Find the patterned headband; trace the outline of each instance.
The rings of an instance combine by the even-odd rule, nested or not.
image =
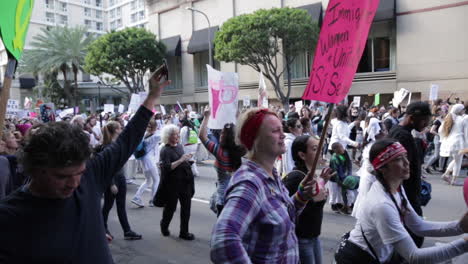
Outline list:
[[[380,153],[378,155],[372,162],[372,164],[375,170],[376,170],[382,167],[397,157],[401,154],[403,154],[407,153],[406,149],[398,142],[396,142],[388,146]]]

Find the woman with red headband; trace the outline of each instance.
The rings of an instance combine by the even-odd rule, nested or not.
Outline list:
[[[309,173],[300,184],[298,190],[290,197],[277,172],[274,168],[274,163],[277,157],[285,152],[284,135],[282,123],[276,114],[266,109],[255,108],[248,111],[241,116],[237,128],[236,134],[238,142],[246,148],[248,160],[236,171],[232,177],[225,194],[225,205],[214,227],[211,240],[211,260],[215,263],[299,263],[298,242],[295,232],[295,225],[296,217],[303,209],[307,202],[319,193],[319,187],[313,176]]]
[[[418,248],[407,231],[408,229],[420,236],[427,236],[440,237],[461,235],[468,232],[468,214],[465,214],[461,220],[449,222],[428,222],[418,216],[407,199],[402,185],[402,181],[409,178],[409,164],[404,147],[398,142],[392,139],[383,139],[375,142],[370,151],[369,158],[373,166],[376,179],[367,195],[367,199],[362,203],[362,210],[354,228],[351,232],[344,236],[339,248],[335,255],[336,264],[367,263],[402,263],[406,262],[413,263],[438,263],[468,252],[468,237],[460,238],[446,245],[426,248]]]

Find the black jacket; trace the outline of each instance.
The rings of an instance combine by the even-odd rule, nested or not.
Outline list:
[[[321,232],[321,228],[323,216],[323,208],[326,201],[322,201],[318,202],[309,201],[303,211],[297,219],[296,226],[296,233],[297,237],[302,238],[314,238],[319,236]],[[288,174],[283,180],[283,181],[291,196],[298,190],[298,186],[305,176],[305,174],[299,171],[296,168]]]

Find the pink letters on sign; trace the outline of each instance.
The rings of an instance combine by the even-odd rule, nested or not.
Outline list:
[[[332,103],[340,103],[348,93],[365,46],[369,30],[379,4],[379,0],[330,0],[321,30],[314,57],[314,61],[307,87],[303,95],[302,99],[309,100],[314,100]]]

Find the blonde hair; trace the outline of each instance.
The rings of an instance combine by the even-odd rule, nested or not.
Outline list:
[[[455,121],[453,116],[460,115],[464,109],[464,106],[460,104],[456,104],[451,107],[449,115],[448,113],[444,119],[444,121],[442,127],[442,135],[443,137],[447,137],[449,136],[454,124]]]
[[[250,158],[256,153],[257,146],[256,142],[258,142],[256,138],[255,140],[251,150],[248,150],[246,146],[241,142],[241,132],[243,128],[247,121],[251,119],[261,108],[252,108],[248,110],[241,114],[237,121],[236,130],[235,134],[236,132],[235,140],[237,145],[244,147],[247,151],[247,157]],[[272,115],[278,118],[279,119],[276,113],[268,109],[267,115]]]
[[[169,142],[169,138],[172,133],[177,132],[177,133],[179,132],[179,128],[175,125],[171,124],[168,124],[163,127],[161,134],[161,140],[163,143],[164,144],[168,144]]]
[[[113,140],[114,135],[115,135],[117,129],[121,127],[120,123],[116,121],[109,121],[102,129],[103,138],[102,140],[102,144],[105,145],[111,144]]]

